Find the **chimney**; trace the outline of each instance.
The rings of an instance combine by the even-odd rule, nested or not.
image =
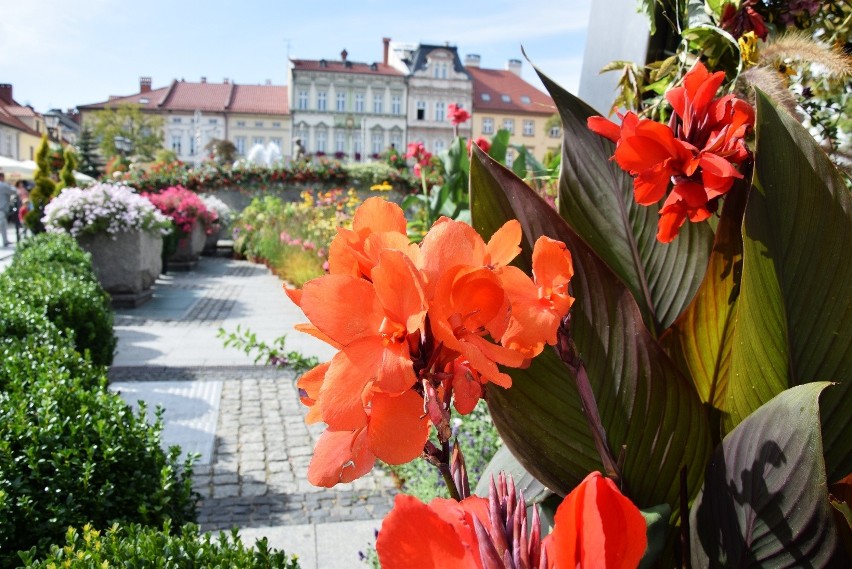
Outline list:
[[[522,61],[518,59],[509,59],[506,65],[506,69],[510,71],[519,77],[521,76],[522,65]]]
[[[13,104],[13,88],[12,84],[0,84],[0,100],[4,103],[9,105]]]
[[[201,77],[201,82],[202,84],[206,84],[207,82],[207,78],[204,76]]]
[[[341,60],[344,62],[346,62],[348,54],[348,53],[345,48],[344,48],[340,55],[341,55]]]
[[[223,80],[223,84],[229,84],[229,78],[225,77]]]
[[[464,62],[464,66],[468,67],[472,67],[479,68],[480,66],[480,54],[466,54]]]
[[[383,40],[383,61],[384,65],[388,65],[389,57],[389,45],[392,38],[384,37]]]
[[[266,79],[265,81],[265,85],[267,86],[271,86],[272,84],[272,83],[271,79]]]
[[[144,77],[140,77],[140,93],[146,93],[151,91],[152,83],[152,78],[143,76]]]

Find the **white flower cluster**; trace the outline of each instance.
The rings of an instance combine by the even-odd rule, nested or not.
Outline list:
[[[217,221],[218,225],[224,228],[228,227],[233,220],[234,214],[234,210],[220,199],[212,195],[206,194],[199,194],[200,198],[207,208],[209,210],[217,214]]]
[[[137,194],[131,187],[107,183],[97,183],[85,189],[74,187],[65,189],[45,207],[43,222],[48,231],[56,233],[69,233],[75,237],[82,234],[105,233],[114,236],[123,231],[138,230],[152,230],[167,234],[170,229],[170,219],[163,215],[148,199]]]

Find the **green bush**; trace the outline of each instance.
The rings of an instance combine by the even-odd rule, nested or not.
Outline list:
[[[89,526],[82,528],[82,533],[70,527],[66,533],[66,546],[53,545],[47,558],[36,560],[34,551],[23,555],[26,568],[65,567],[69,568],[130,567],[153,567],[167,569],[193,569],[199,567],[243,568],[252,569],[300,569],[296,556],[289,556],[279,550],[270,549],[265,538],[257,541],[254,548],[246,547],[234,530],[230,535],[223,532],[215,540],[209,532],[199,536],[197,526],[190,524],[184,525],[179,532],[172,532],[169,523],[165,523],[162,530],[135,525],[121,526],[114,525],[103,534]]]
[[[147,425],[143,409],[135,415],[118,395],[107,390],[105,373],[83,361],[69,366],[70,354],[62,350],[51,354],[48,346],[31,356],[39,361],[28,364],[26,355],[4,364],[0,372],[6,383],[0,395],[0,567],[16,566],[16,551],[35,549],[45,553],[51,544],[59,542],[67,527],[91,523],[98,527],[107,527],[114,522],[159,525],[169,518],[180,524],[195,520],[195,496],[191,488],[192,461],[178,462],[179,449],[175,446],[166,455],[160,447],[162,424],[160,412],[154,425]]]
[[[42,233],[23,241],[18,245],[9,270],[19,273],[25,273],[32,267],[51,267],[60,266],[65,270],[85,279],[96,280],[92,266],[91,256],[80,248],[74,238],[67,234]]]
[[[95,280],[80,276],[72,270],[66,270],[66,265],[13,265],[0,277],[0,289],[8,296],[19,299],[35,310],[42,310],[45,316],[60,330],[72,329],[76,348],[83,355],[88,349],[92,362],[102,365],[111,365],[117,340],[113,332],[114,317],[110,304],[110,298]]]
[[[4,291],[0,295],[0,342],[10,341],[14,339],[23,339],[29,337],[33,337],[46,344],[64,344],[73,345],[73,333],[65,335],[48,319],[41,308],[32,306],[19,297],[6,293],[5,289],[0,289]],[[6,281],[0,278],[0,285],[5,285]]]

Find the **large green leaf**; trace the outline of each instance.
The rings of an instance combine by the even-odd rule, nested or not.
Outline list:
[[[741,226],[747,191],[747,184],[737,184],[727,196],[704,280],[689,306],[668,331],[661,337],[661,341],[675,358],[682,362],[692,379],[701,400],[722,411],[726,409],[731,345],[735,312],[742,262],[742,247]]]
[[[729,393],[729,409],[734,423],[741,421],[750,413],[785,389],[809,381],[849,382],[852,375],[852,263],[848,260],[852,246],[852,199],[838,172],[807,131],[783,110],[779,109],[762,93],[758,93],[755,178],[746,209],[743,225],[744,250],[742,280],[734,332]],[[852,410],[852,400],[847,396],[837,410]],[[839,428],[828,424],[828,430]]]
[[[641,508],[667,503],[677,510],[680,467],[687,466],[690,487],[697,490],[711,449],[708,424],[692,385],[663,351],[643,323],[640,311],[628,289],[571,228],[529,186],[476,148],[471,160],[471,199],[474,227],[486,238],[509,219],[519,219],[524,231],[523,252],[517,264],[529,271],[532,245],[539,236],[546,235],[565,242],[572,254],[575,271],[571,288],[576,301],[571,311],[572,336],[586,368],[613,454],[624,452],[623,475],[627,493]],[[512,389],[493,388],[488,390],[488,401],[495,423],[507,445],[528,471],[554,491],[565,495],[592,470],[601,470],[600,460],[582,411],[576,383],[567,368],[549,347],[525,370],[510,370],[514,381]]]
[[[704,486],[693,506],[690,516],[692,563],[694,567],[824,567],[839,563],[838,557],[846,555],[839,548],[831,507],[828,500],[826,474],[822,456],[822,440],[820,430],[819,395],[829,382],[805,384],[785,391],[760,408],[729,433],[717,450],[707,470]]]
[[[568,223],[623,281],[636,299],[648,327],[656,334],[668,327],[690,302],[703,278],[713,240],[713,232],[707,223],[686,223],[673,243],[660,243],[656,238],[659,210],[663,205],[648,207],[635,203],[632,178],[611,160],[615,147],[612,142],[587,129],[587,119],[598,114],[584,102],[563,89],[538,70],[540,77],[559,109],[564,133],[562,167],[559,189],[560,214]]]

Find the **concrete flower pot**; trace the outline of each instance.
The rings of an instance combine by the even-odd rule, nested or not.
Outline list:
[[[83,249],[91,254],[94,270],[101,285],[112,297],[115,305],[136,307],[149,299],[151,295],[150,289],[162,270],[162,236],[157,232],[135,230],[118,233],[115,237],[105,233],[79,236],[77,241]]]
[[[196,222],[189,233],[183,235],[179,238],[176,251],[168,258],[168,268],[176,270],[189,270],[193,268],[197,262],[200,255],[204,248],[206,240],[206,235],[205,230],[201,223]]]

